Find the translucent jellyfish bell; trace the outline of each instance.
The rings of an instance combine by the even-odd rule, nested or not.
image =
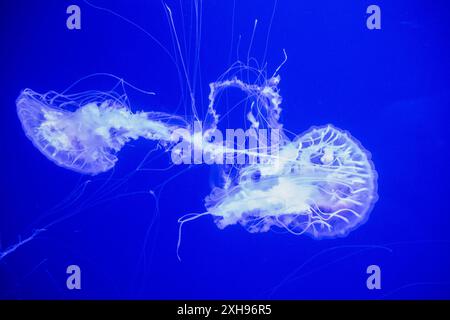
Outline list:
[[[18,115],[27,136],[40,151],[50,160],[62,167],[86,174],[95,174],[106,171],[113,167],[117,159],[114,153],[114,145],[108,145],[102,137],[108,133],[100,131],[94,124],[98,115],[98,109],[95,103],[87,104],[83,108],[73,112],[64,109],[57,105],[52,104],[51,101],[27,88],[21,93],[16,102]]]
[[[276,160],[265,163],[252,164],[241,169],[235,182],[230,188],[215,188],[206,201],[206,206],[209,213],[214,216],[216,224],[221,228],[238,223],[244,226],[251,232],[266,232],[273,226],[281,227],[295,234],[307,233],[316,238],[342,236],[366,221],[377,198],[377,175],[370,158],[370,154],[349,134],[329,125],[322,127],[313,128],[290,143],[283,145]]]

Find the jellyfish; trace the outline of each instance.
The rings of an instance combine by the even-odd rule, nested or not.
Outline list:
[[[251,233],[268,231],[273,227],[281,227],[296,235],[306,233],[316,238],[344,236],[351,230],[366,221],[374,202],[377,200],[376,185],[376,174],[368,152],[349,134],[330,125],[316,127],[299,136],[292,142],[283,146],[276,160],[251,165],[241,168],[234,181],[225,188],[214,188],[205,201],[207,212],[212,215],[217,226],[222,229],[233,224],[241,224]]]
[[[127,142],[141,137],[163,143],[170,143],[173,128],[182,126],[180,121],[176,126],[170,123],[180,119],[160,112],[139,112],[133,113],[124,102],[109,95],[96,93],[88,93],[66,96],[51,92],[44,94],[39,94],[30,89],[24,89],[16,100],[17,112],[26,136],[31,140],[35,147],[51,161],[60,166],[80,173],[94,175],[107,171],[114,167],[118,159],[116,155]]]
[[[282,100],[277,87],[280,81],[280,77],[275,75],[260,85],[254,84],[247,84],[238,79],[229,80],[211,84],[209,111],[217,124],[219,117],[214,107],[217,88],[238,87],[256,100],[256,111],[248,115],[248,119],[255,128],[264,122],[269,128],[281,130],[275,153],[262,155],[261,161],[241,166],[235,166],[232,171],[223,169],[223,187],[214,187],[209,196],[205,198],[206,213],[211,215],[220,229],[237,223],[243,226],[250,232],[267,232],[273,227],[281,227],[296,235],[306,233],[315,238],[342,236],[366,221],[373,206],[377,199],[377,175],[369,152],[349,133],[341,130],[330,124],[320,127],[314,127],[290,141],[279,122],[281,110],[280,104]],[[256,116],[264,115],[262,121],[256,121]]]
[[[369,152],[349,133],[330,124],[314,127],[290,140],[280,121],[282,99],[278,87],[280,78],[277,74],[261,83],[248,84],[237,78],[212,83],[207,117],[210,127],[215,128],[220,121],[220,116],[215,107],[218,93],[228,88],[239,88],[255,101],[246,117],[252,128],[267,127],[280,133],[270,147],[270,153],[259,153],[259,162],[231,166],[221,165],[219,170],[220,182],[205,199],[206,212],[196,214],[188,214],[180,218],[178,250],[181,242],[181,231],[184,223],[206,216],[211,216],[219,229],[238,224],[242,226],[251,233],[266,232],[275,228],[280,228],[294,235],[308,235],[315,239],[342,237],[366,222],[377,199],[377,174]]]
[[[204,121],[205,134],[185,137],[183,142],[217,155],[236,151],[232,144],[225,147],[211,140],[209,134],[216,130],[222,118],[216,107],[216,100],[220,93],[228,88],[239,88],[254,101],[245,116],[252,129],[267,128],[277,133],[277,139],[271,140],[270,151],[260,149],[239,151],[258,157],[259,161],[229,165],[219,164],[219,182],[205,199],[205,213],[183,215],[179,220],[179,249],[183,224],[203,216],[211,216],[219,229],[238,224],[252,233],[266,232],[275,228],[282,228],[295,235],[307,234],[316,239],[344,236],[365,222],[378,198],[377,191],[377,174],[369,152],[350,133],[337,128],[331,124],[315,127],[291,139],[280,121],[282,99],[278,87],[281,78],[275,73],[271,78],[253,83],[246,83],[236,76],[210,84],[209,104]],[[133,113],[126,102],[108,94],[88,93],[73,95],[63,95],[52,92],[42,95],[26,88],[17,99],[17,112],[26,135],[45,156],[59,166],[85,174],[95,175],[113,168],[118,159],[117,154],[127,142],[141,138],[151,140],[165,146],[166,151],[178,152],[174,147],[180,136],[176,134],[180,129],[186,131],[194,125],[187,119],[166,113],[137,111]]]

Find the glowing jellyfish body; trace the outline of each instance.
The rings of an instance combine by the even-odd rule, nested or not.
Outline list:
[[[94,175],[111,169],[117,161],[116,153],[129,141],[141,137],[158,141],[169,141],[171,134],[171,126],[164,122],[168,117],[162,113],[146,112],[133,113],[123,104],[113,98],[77,102],[66,97],[62,103],[53,93],[41,95],[27,88],[21,93],[16,102],[18,116],[27,136],[40,151],[49,159],[58,165],[77,172]],[[75,111],[69,110],[75,107]]]
[[[324,127],[314,128],[283,146],[278,157],[274,160],[261,164],[248,165],[240,170],[235,182],[227,188],[215,188],[206,201],[207,210],[215,219],[216,224],[221,228],[238,223],[251,232],[265,232],[274,226],[284,228],[294,234],[308,233],[316,238],[342,236],[365,221],[377,197],[376,173],[368,153],[347,133],[328,125]]]

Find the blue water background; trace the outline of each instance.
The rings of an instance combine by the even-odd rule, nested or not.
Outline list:
[[[155,145],[141,140],[132,143],[121,152],[114,176],[107,174],[89,178],[56,166],[36,150],[23,132],[15,110],[15,100],[22,89],[28,87],[40,92],[63,90],[75,81],[89,74],[108,71],[141,88],[156,92],[155,97],[129,91],[133,110],[174,112],[188,107],[176,67],[160,47],[147,35],[117,16],[91,7],[81,1],[21,1],[2,2],[0,25],[1,103],[1,155],[0,248],[4,251],[24,239],[33,238],[0,261],[0,297],[17,299],[38,298],[138,298],[143,299],[244,298],[307,299],[450,298],[450,213],[448,204],[449,176],[449,60],[450,52],[448,19],[450,12],[447,1],[279,1],[269,30],[274,4],[272,0],[246,1],[204,0],[199,76],[196,81],[197,108],[203,113],[207,105],[208,83],[217,79],[238,56],[246,61],[255,18],[258,24],[250,54],[260,62],[266,62],[270,75],[282,61],[284,48],[289,58],[281,71],[282,121],[289,130],[300,133],[312,126],[331,123],[350,132],[370,151],[379,175],[378,186],[379,199],[368,221],[345,238],[319,241],[306,237],[272,232],[252,235],[238,225],[220,231],[209,216],[185,225],[179,263],[176,257],[178,230],[177,219],[185,213],[204,212],[203,199],[210,191],[210,168],[206,166],[178,167],[165,171],[143,170],[124,180],[127,173],[132,172]],[[166,14],[160,1],[92,1],[96,4],[111,9],[147,30],[176,56]],[[169,1],[187,64],[191,71],[195,60],[192,45],[196,26],[192,23],[190,2],[186,0],[182,11],[179,1]],[[366,27],[366,8],[373,2],[382,9],[382,30],[369,31]],[[66,7],[77,3],[82,9],[82,29],[77,31],[66,29]],[[66,289],[66,267],[71,264],[80,265],[82,272],[82,290]],[[374,263],[382,269],[382,290],[368,290],[366,268]],[[110,90],[116,82],[104,76],[81,83],[77,89]],[[169,153],[145,163],[145,169],[165,168],[169,163]],[[72,206],[64,199],[87,180],[92,180]],[[158,195],[158,208],[150,190],[165,182],[165,187]],[[50,211],[59,204],[64,205],[60,210]],[[33,231],[45,229],[33,237]],[[262,61],[267,44],[266,61]]]

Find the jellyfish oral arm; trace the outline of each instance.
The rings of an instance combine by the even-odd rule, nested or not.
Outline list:
[[[264,120],[267,121],[269,126],[273,129],[280,127],[278,122],[281,111],[280,105],[283,100],[279,94],[277,86],[280,81],[280,76],[275,76],[265,81],[262,85],[252,84],[248,84],[235,77],[229,80],[220,81],[214,82],[209,85],[210,89],[208,110],[206,124],[211,128],[215,128],[219,120],[219,115],[217,112],[215,105],[219,93],[226,89],[233,88],[238,88],[250,96],[256,97],[256,114],[253,114],[251,110],[247,115],[247,119],[251,122],[253,127],[258,128],[260,123],[256,120],[261,116],[262,112],[267,115]]]

